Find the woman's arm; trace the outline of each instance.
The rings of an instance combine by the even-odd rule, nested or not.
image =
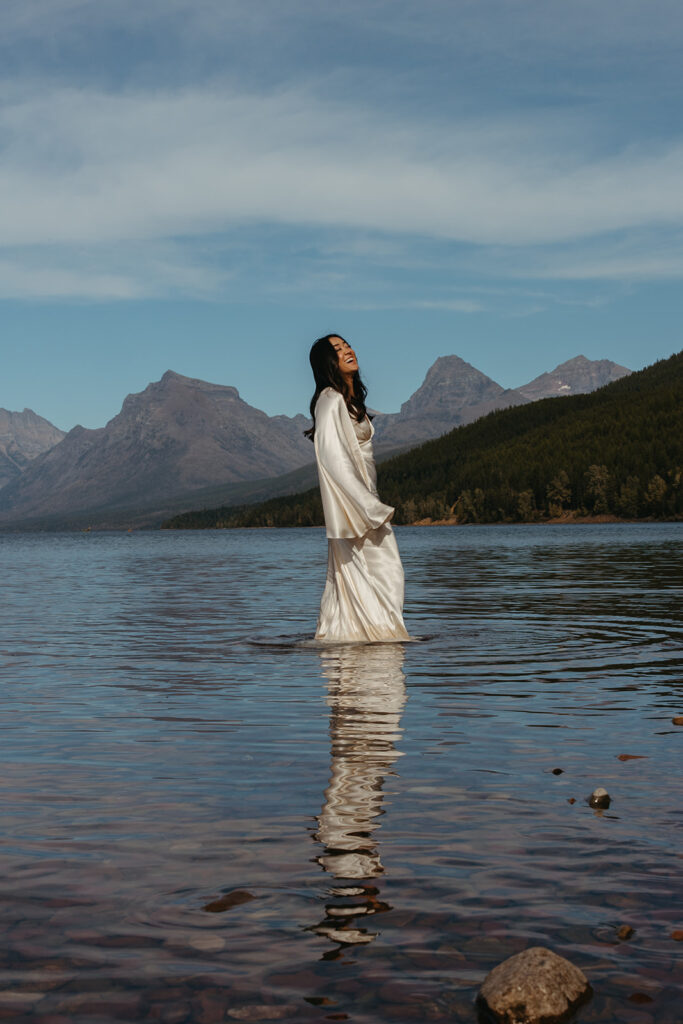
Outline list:
[[[321,395],[316,406],[315,445],[323,507],[328,538],[358,538],[389,521],[394,513],[394,509],[380,501],[367,478],[353,428],[343,397],[332,389],[326,389]]]

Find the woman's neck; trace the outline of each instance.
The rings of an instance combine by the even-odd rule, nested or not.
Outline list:
[[[344,375],[342,380],[343,392],[342,392],[344,397],[347,402],[354,397],[353,377],[351,376]]]

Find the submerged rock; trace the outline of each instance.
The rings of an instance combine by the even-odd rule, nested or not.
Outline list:
[[[633,935],[635,930],[627,924],[624,924],[619,927],[617,931],[617,938],[623,941],[630,939]]]
[[[653,998],[646,993],[638,991],[632,993],[627,997],[629,1001],[640,1005],[654,1002],[653,1001]]]
[[[204,905],[203,910],[210,913],[219,913],[224,912],[234,907],[255,899],[254,895],[247,891],[243,890],[235,890],[224,895],[218,899]]]
[[[578,1006],[591,995],[592,989],[584,974],[568,960],[543,947],[532,947],[505,960],[489,973],[481,986],[477,1000],[481,1020],[505,1024],[559,1024],[567,1019]]]
[[[296,1005],[288,1004],[284,1004],[276,1005],[271,1004],[267,1005],[253,1005],[236,1008],[232,1008],[227,1011],[227,1016],[231,1019],[253,1021],[263,1021],[278,1020],[296,1013],[300,1009]]]
[[[608,808],[610,805],[611,799],[607,791],[602,787],[597,787],[592,793],[589,799],[590,806],[596,808]]]

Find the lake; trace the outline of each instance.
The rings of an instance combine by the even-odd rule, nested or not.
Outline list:
[[[225,1020],[320,1022],[476,1021],[474,998],[489,969],[526,946],[546,945],[584,970],[595,992],[577,1019],[605,1024],[680,1024],[682,1018],[681,780],[683,729],[671,720],[683,714],[682,527],[675,524],[399,528],[397,536],[406,571],[406,622],[415,643],[318,647],[304,642],[312,635],[325,574],[326,544],[322,530],[101,533],[0,535],[2,755],[0,1020],[57,1024],[139,1021],[208,1024]],[[612,798],[607,809],[590,808],[586,798],[601,785]],[[624,924],[635,930],[628,940],[616,935]]]

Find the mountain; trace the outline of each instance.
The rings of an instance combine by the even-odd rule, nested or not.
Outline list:
[[[444,434],[456,426],[470,422],[496,409],[523,404],[530,400],[513,389],[505,389],[483,373],[456,355],[439,357],[429,369],[422,385],[401,407],[400,412],[393,414],[378,414],[373,421],[376,433],[376,446],[381,447],[414,444]]]
[[[166,372],[161,380],[125,400],[121,412],[102,428],[93,431],[77,426],[48,451],[29,459],[29,454],[4,456],[5,487],[0,490],[0,526],[4,528],[67,529],[84,526],[154,525],[176,512],[199,507],[232,506],[292,493],[314,481],[313,448],[302,434],[308,422],[304,416],[269,416],[244,402],[236,389]],[[629,372],[606,361],[592,362],[580,356],[519,389],[505,389],[456,355],[437,358],[420,387],[395,414],[375,415],[377,461],[471,422],[493,410],[529,403],[525,388],[536,388],[536,394],[556,394],[566,383],[578,390],[600,385],[608,374]]]
[[[50,422],[29,409],[25,409],[21,412],[14,412],[0,408],[0,488],[19,477],[30,461],[51,448],[65,436],[65,432],[61,431]]]
[[[302,433],[309,421],[303,416],[270,416],[243,401],[234,387],[217,385],[168,372],[140,393],[127,396],[120,413],[102,428],[91,430],[76,426],[54,447],[35,458],[18,478],[0,490],[0,522],[7,523],[97,510],[129,507],[167,501],[171,496],[229,482],[274,476],[311,462],[312,446]]]
[[[589,360],[584,356],[578,356],[518,388],[506,389],[458,356],[452,355],[438,358],[430,368],[423,383],[396,414],[378,414],[374,420],[377,448],[413,445],[440,436],[458,426],[468,424],[497,409],[507,408],[550,397],[591,392],[630,373],[628,369],[608,360]]]
[[[580,355],[559,365],[553,370],[540,375],[527,384],[515,390],[530,402],[549,397],[589,393],[625,376],[629,375],[632,371],[609,360],[588,360],[584,355]]]
[[[500,410],[384,462],[378,469],[378,488],[383,500],[396,507],[395,522],[401,524],[438,519],[465,522],[533,521],[591,515],[616,515],[628,518],[683,518],[683,352],[611,383],[590,394],[568,396],[565,400],[545,399],[516,408]],[[313,526],[322,524],[322,510],[318,488],[241,508],[224,508],[181,515],[164,525],[170,528],[289,526]]]

